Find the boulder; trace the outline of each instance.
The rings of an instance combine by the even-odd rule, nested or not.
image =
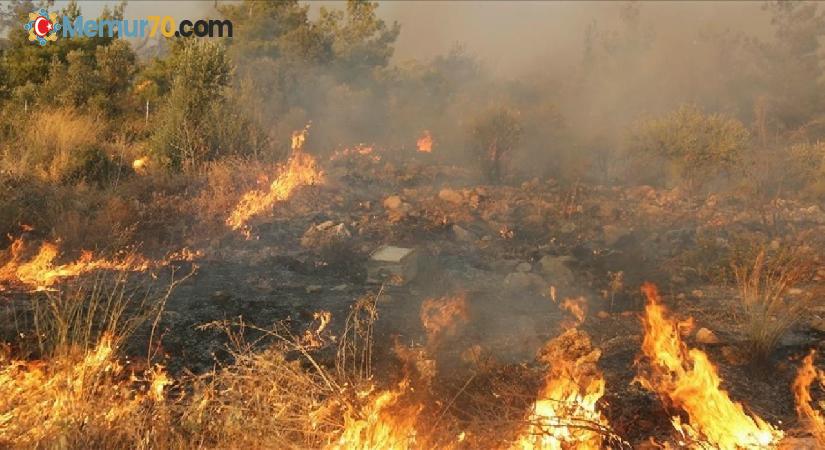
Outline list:
[[[575,280],[574,273],[564,264],[571,258],[562,256],[562,257],[546,255],[539,262],[542,274],[548,279],[551,284],[562,286],[568,286],[573,284]]]
[[[458,192],[454,190],[448,188],[444,188],[439,192],[438,197],[442,200],[451,203],[455,204],[459,204],[463,202],[463,196]]]
[[[703,327],[699,329],[696,333],[695,338],[697,343],[704,344],[718,344],[720,341],[713,331]]]
[[[472,232],[469,231],[454,223],[451,228],[452,233],[456,240],[461,241],[473,241],[476,239]]]
[[[505,277],[504,283],[506,287],[515,290],[530,290],[538,292],[543,292],[546,288],[546,283],[541,277],[534,273],[516,272],[512,272]]]
[[[400,196],[396,195],[393,195],[386,198],[383,203],[384,207],[389,210],[393,210],[397,209],[402,206],[403,202]]]
[[[530,263],[526,262],[520,262],[516,267],[516,271],[524,273],[529,272],[532,270],[532,266]]]

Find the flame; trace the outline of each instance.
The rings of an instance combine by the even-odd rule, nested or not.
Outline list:
[[[344,430],[336,443],[328,447],[329,450],[389,450],[414,448],[417,434],[415,424],[423,407],[417,403],[403,401],[409,387],[409,381],[405,380],[398,384],[398,389],[382,391],[375,395],[370,402],[357,413],[349,411],[344,418]],[[369,396],[369,392],[363,396]]]
[[[720,449],[760,448],[776,444],[784,434],[756,415],[748,415],[741,404],[731,400],[726,392],[720,388],[721,380],[715,367],[701,350],[688,348],[681,340],[677,322],[665,317],[666,312],[655,286],[647,282],[641,289],[647,298],[646,312],[643,322],[645,333],[642,348],[645,355],[650,359],[651,373],[636,378],[643,386],[657,393],[671,404],[687,413],[689,423],[682,423],[679,417],[673,417],[671,421],[674,426],[683,436],[693,440],[703,440]]]
[[[443,338],[454,335],[460,326],[466,323],[469,319],[467,300],[465,293],[434,299],[426,299],[422,304],[420,312],[420,320],[426,332],[428,345],[429,349],[437,346]]]
[[[0,439],[0,443],[14,442],[22,447],[37,447],[45,438],[54,436],[67,426],[94,427],[109,426],[115,422],[134,425],[136,419],[148,402],[160,402],[164,400],[164,387],[171,383],[162,368],[158,367],[146,373],[150,376],[144,380],[125,376],[124,370],[115,357],[115,346],[113,337],[107,334],[102,336],[95,346],[82,354],[71,352],[48,361],[18,361],[0,360]],[[144,395],[136,382],[148,382],[148,389]]]
[[[57,244],[49,242],[42,243],[36,255],[28,261],[23,260],[25,245],[21,237],[12,242],[10,249],[10,257],[7,263],[0,268],[0,284],[18,282],[25,284],[42,291],[52,286],[62,279],[80,275],[97,270],[142,271],[146,270],[153,264],[137,254],[129,254],[120,260],[102,259],[96,259],[91,251],[84,251],[76,261],[64,265],[55,264],[60,252]]]
[[[600,428],[609,429],[606,420],[596,406],[597,401],[602,397],[605,391],[604,377],[597,367],[597,362],[601,355],[600,350],[592,348],[589,337],[586,333],[573,328],[547,343],[543,351],[542,360],[548,364],[548,369],[543,387],[528,419],[530,424],[523,430],[513,448],[522,450],[535,449],[547,450],[576,449],[581,450],[602,448],[604,434],[599,432]]]
[[[566,311],[575,317],[577,324],[583,323],[585,319],[587,311],[587,303],[585,297],[580,297],[576,298],[566,298],[560,303],[559,307]]]
[[[136,159],[132,162],[132,167],[134,171],[138,174],[145,174],[148,168],[148,158],[144,157]]]
[[[431,134],[429,130],[424,130],[421,136],[417,141],[417,147],[419,152],[426,153],[431,153],[434,141]]]
[[[797,376],[792,384],[792,388],[796,402],[796,409],[800,418],[806,425],[819,444],[825,445],[825,417],[822,412],[812,406],[813,399],[810,391],[810,387],[814,380],[818,380],[825,387],[825,372],[816,368],[814,364],[814,360],[816,352],[813,349],[803,360],[803,364],[798,371]]]
[[[271,209],[277,203],[289,199],[295,189],[301,186],[318,184],[323,181],[322,173],[318,170],[316,161],[311,155],[304,153],[302,149],[308,132],[309,126],[302,130],[294,132],[292,138],[292,154],[284,166],[280,167],[276,178],[271,184],[268,191],[253,190],[244,194],[242,198],[226,220],[226,224],[234,230],[244,229],[251,218]]]

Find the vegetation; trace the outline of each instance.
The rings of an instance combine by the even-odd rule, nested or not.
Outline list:
[[[630,144],[632,151],[659,160],[664,160],[689,189],[695,190],[700,183],[712,181],[714,177],[732,169],[742,162],[749,141],[749,132],[738,120],[718,114],[707,115],[694,106],[683,106],[663,117],[645,120],[636,126],[631,135]]]
[[[746,315],[745,321],[751,350],[750,354],[755,360],[764,361],[771,355],[787,331],[805,316],[814,293],[809,290],[798,289],[798,286],[810,281],[812,274],[812,259],[799,249],[778,251],[769,253],[763,248],[756,256],[752,263],[733,267],[740,296]]]

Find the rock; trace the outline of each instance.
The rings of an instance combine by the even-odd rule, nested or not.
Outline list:
[[[414,249],[385,245],[373,252],[367,264],[367,283],[387,283],[399,285],[405,284],[411,280],[416,276],[418,270],[417,253]]]
[[[576,231],[577,227],[575,223],[571,221],[565,221],[560,227],[560,231],[564,234],[568,234],[572,233]]]
[[[212,295],[212,300],[218,303],[224,303],[230,300],[231,300],[232,296],[228,293],[227,292],[218,290],[219,291],[215,291]]]
[[[403,203],[401,197],[397,195],[393,195],[388,197],[384,200],[383,205],[386,209],[393,210],[398,209]]]
[[[475,235],[455,223],[451,228],[452,233],[455,238],[460,241],[475,241]]]
[[[619,243],[622,239],[631,234],[631,231],[623,227],[618,226],[614,225],[604,225],[603,228],[604,240],[606,245],[611,247]]]
[[[459,204],[463,202],[463,196],[458,192],[454,190],[448,188],[444,188],[439,192],[438,196],[440,199],[453,204]]]
[[[704,294],[702,290],[696,289],[691,292],[691,295],[696,298],[703,298],[704,296]]]
[[[541,271],[550,282],[555,285],[566,286],[572,285],[574,283],[575,279],[573,272],[564,264],[569,261],[569,257],[559,257],[546,255],[538,262],[541,267]]]
[[[327,248],[346,241],[352,236],[346,225],[342,223],[336,224],[330,220],[312,226],[305,232],[300,241],[301,245],[306,248],[319,247]]]
[[[534,273],[516,272],[512,272],[505,277],[504,283],[506,287],[515,290],[532,290],[542,292],[546,289],[546,283],[541,277]]]
[[[532,266],[530,263],[526,262],[521,262],[523,263],[519,263],[516,267],[516,271],[526,273],[526,272],[530,272],[532,270]]]
[[[718,337],[716,336],[714,332],[704,327],[699,329],[696,333],[695,338],[696,342],[703,344],[717,344],[720,342]]]

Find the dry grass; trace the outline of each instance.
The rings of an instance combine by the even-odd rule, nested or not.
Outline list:
[[[733,270],[739,291],[741,301],[746,313],[746,332],[751,348],[751,355],[756,360],[764,360],[772,354],[782,338],[806,313],[814,293],[810,290],[797,289],[797,287],[810,280],[813,273],[813,266],[811,258],[802,248],[783,249],[770,254],[763,248],[750,264],[734,265]]]
[[[21,146],[9,149],[4,165],[11,171],[22,171],[29,174],[33,173],[48,181],[58,181],[75,162],[76,155],[79,150],[92,147],[101,142],[105,129],[105,122],[94,117],[71,109],[62,108],[39,111],[24,123],[28,124],[20,132]]]
[[[133,292],[128,290],[125,275],[117,274],[113,277],[97,277],[91,283],[67,287],[34,300],[30,311],[40,359],[26,361],[13,359],[9,352],[0,356],[0,445],[15,448],[156,448],[160,440],[169,441],[164,435],[169,428],[169,412],[163,391],[170,382],[162,368],[155,366],[139,374],[132,374],[119,362],[118,350],[128,336],[141,324],[161,310],[171,290],[156,296],[152,291]]]

